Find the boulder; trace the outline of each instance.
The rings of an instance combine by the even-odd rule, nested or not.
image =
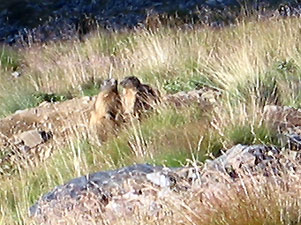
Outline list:
[[[83,224],[87,215],[93,213],[93,218],[99,220],[108,219],[112,222],[119,218],[126,216],[130,216],[137,209],[145,211],[149,216],[159,214],[163,207],[159,200],[172,195],[177,195],[178,191],[188,190],[189,184],[188,177],[181,176],[185,173],[170,168],[166,168],[159,166],[154,166],[147,164],[138,164],[133,166],[125,167],[120,169],[96,173],[74,179],[63,185],[56,188],[41,198],[35,205],[30,208],[30,214],[38,221],[42,223],[55,224],[57,218],[61,218],[72,215],[77,216],[77,221],[80,220]]]
[[[213,160],[206,162],[203,167],[194,167],[170,168],[145,164],[140,164],[109,171],[95,173],[73,179],[65,184],[57,187],[44,196],[34,205],[30,209],[30,214],[34,220],[44,224],[55,224],[57,220],[66,221],[71,218],[83,224],[93,221],[112,223],[112,224],[122,218],[130,218],[134,214],[160,217],[166,213],[173,213],[173,209],[168,206],[171,202],[190,202],[187,196],[202,199],[205,195],[207,199],[216,199],[216,196],[221,196],[231,190],[228,185],[234,185],[239,182],[238,186],[242,188],[241,179],[252,176],[253,182],[256,177],[278,177],[281,181],[281,175],[284,170],[294,171],[290,162],[280,150],[273,146],[254,145],[252,146],[238,145],[226,151],[219,157]]]

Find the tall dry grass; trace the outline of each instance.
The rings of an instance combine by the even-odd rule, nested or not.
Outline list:
[[[84,88],[91,87],[99,79],[104,79],[111,76],[121,79],[125,76],[134,75],[157,87],[163,92],[186,90],[205,85],[214,87],[222,91],[222,97],[213,111],[209,113],[195,106],[179,109],[164,107],[140,122],[121,130],[119,136],[111,139],[103,145],[89,138],[89,134],[75,133],[66,138],[66,144],[55,150],[50,159],[28,168],[17,168],[13,174],[0,177],[0,224],[27,224],[28,209],[38,198],[42,194],[74,177],[101,170],[110,169],[134,163],[150,162],[170,166],[177,166],[191,163],[200,164],[204,159],[218,155],[220,149],[229,147],[238,143],[251,144],[258,143],[277,144],[276,134],[266,126],[262,118],[262,105],[272,103],[294,106],[301,106],[299,83],[301,73],[300,42],[301,22],[297,19],[281,20],[273,19],[263,21],[240,22],[235,26],[216,29],[207,27],[188,30],[180,30],[161,28],[153,31],[139,30],[120,33],[108,33],[100,31],[89,37],[83,42],[65,42],[40,45],[18,51],[20,61],[15,69],[21,71],[23,75],[16,80],[10,76],[11,68],[2,66],[0,72],[0,97],[1,116],[5,116],[17,110],[35,105],[32,93],[40,92],[69,93],[74,96],[84,95]],[[201,206],[194,209],[194,213],[211,216],[193,218],[190,222],[197,224],[246,224],[249,220],[251,224],[287,224],[282,217],[294,217],[299,205],[291,192],[287,194],[276,187],[271,192],[271,201],[267,202],[270,196],[260,192],[262,200],[258,201],[256,197],[240,196],[234,191],[229,193],[232,204],[213,205],[204,212]],[[265,206],[274,201],[273,207]],[[299,186],[293,183],[299,191]]]

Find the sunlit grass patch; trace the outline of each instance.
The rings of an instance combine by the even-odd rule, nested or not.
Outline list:
[[[19,67],[21,66],[22,58],[21,54],[18,51],[5,46],[0,47],[0,69],[4,70],[5,71],[14,71]]]
[[[0,117],[3,117],[11,114],[17,111],[17,110],[21,110],[34,107],[37,106],[40,101],[35,97],[33,95],[31,91],[29,90],[16,91],[16,92],[9,90],[6,94],[1,96],[2,98],[1,102],[0,103]]]
[[[2,97],[2,101],[0,103],[0,117],[3,117],[11,114],[17,112],[15,111],[36,107],[41,103],[45,101],[48,102],[54,103],[55,102],[60,102],[65,101],[72,98],[72,97],[68,92],[67,94],[43,93],[34,91],[34,89],[30,87],[26,87],[23,89],[15,89],[15,87],[11,87],[11,89],[8,89],[6,93],[1,96]]]
[[[273,130],[263,123],[257,123],[253,124],[237,125],[233,127],[228,127],[226,132],[227,132],[229,138],[233,144],[233,145],[240,144],[250,145],[255,144],[275,145],[279,145],[279,141],[277,136],[277,132]]]
[[[97,80],[91,79],[91,80],[86,82],[81,85],[81,89],[82,95],[87,96],[92,96],[97,95],[100,91],[102,81],[101,80]]]

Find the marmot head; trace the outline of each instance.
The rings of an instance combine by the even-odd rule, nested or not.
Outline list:
[[[101,91],[113,91],[117,92],[117,87],[118,83],[116,79],[112,78],[110,79],[104,80],[104,81],[101,87]]]
[[[125,77],[120,83],[121,86],[126,89],[131,89],[138,88],[141,84],[140,80],[137,77],[133,76],[128,76],[130,77]]]

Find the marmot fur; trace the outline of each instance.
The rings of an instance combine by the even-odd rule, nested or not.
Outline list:
[[[101,86],[101,90],[96,99],[93,110],[92,109],[89,125],[91,129],[97,129],[98,135],[105,139],[109,133],[116,130],[117,126],[120,125],[121,119],[122,119],[121,114],[122,108],[121,99],[117,87],[118,83],[116,79],[112,78],[104,81],[103,85]]]
[[[156,104],[160,101],[160,94],[159,92],[148,85],[144,84],[142,84],[138,78],[134,76],[130,76],[125,78],[120,82],[120,84],[124,89],[122,97],[122,102],[123,112],[125,117],[130,115],[136,117],[140,117],[140,116],[143,111],[153,109]]]

